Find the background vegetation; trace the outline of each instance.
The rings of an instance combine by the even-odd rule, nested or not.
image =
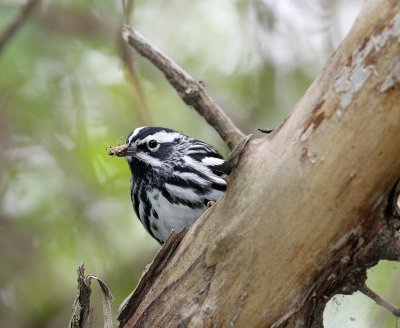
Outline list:
[[[159,72],[135,53],[130,53],[133,70],[127,67],[119,33],[122,20],[121,3],[117,1],[49,0],[41,3],[19,32],[0,53],[0,315],[3,327],[64,327],[69,320],[72,302],[76,292],[76,268],[84,259],[88,272],[99,276],[110,286],[115,298],[115,310],[134,287],[145,265],[150,262],[158,246],[146,233],[134,215],[129,197],[129,170],[124,160],[107,158],[105,145],[115,145],[137,126],[155,125],[173,128],[212,144],[227,155],[227,150],[217,135],[194,111],[187,109]],[[135,1],[130,22],[195,77],[205,82],[209,90],[243,131],[258,136],[257,128],[274,128],[280,123],[304,92],[350,27],[361,4],[361,0],[264,1],[260,0],[146,1]],[[325,315],[327,327],[359,327],[394,326],[393,319],[360,294],[353,297],[336,296]],[[386,262],[373,269],[368,284],[395,303],[400,301],[395,293],[399,272],[398,264]],[[0,0],[0,32],[13,20],[23,2]],[[97,327],[101,322],[100,294],[95,291]]]

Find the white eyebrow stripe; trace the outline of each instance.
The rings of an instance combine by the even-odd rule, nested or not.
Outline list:
[[[136,128],[133,132],[128,141],[128,144],[130,144],[133,138],[144,128],[146,127],[138,127],[140,128]]]
[[[166,143],[173,142],[175,139],[180,138],[181,135],[179,133],[173,132],[159,131],[161,132],[158,132],[148,136],[142,140],[140,141],[146,143],[150,140],[153,139],[154,139],[161,143]]]

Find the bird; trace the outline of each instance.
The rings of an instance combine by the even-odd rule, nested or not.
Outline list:
[[[128,134],[123,150],[116,156],[125,157],[129,165],[131,173],[130,189],[133,208],[137,216],[149,234],[161,244],[165,242],[172,230],[179,231],[190,226],[216,201],[225,193],[227,185],[226,178],[231,171],[231,166],[215,148],[208,144],[168,128],[145,126],[137,128]]]

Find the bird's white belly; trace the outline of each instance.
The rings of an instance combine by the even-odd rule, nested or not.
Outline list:
[[[171,203],[161,195],[159,195],[158,200],[152,202],[154,208],[158,215],[158,219],[152,216],[151,220],[157,228],[156,230],[152,224],[151,228],[154,236],[161,240],[165,241],[173,229],[177,231],[181,231],[184,227],[190,227],[201,215],[207,208],[205,205],[203,208],[194,209],[189,207],[182,204],[175,204]]]

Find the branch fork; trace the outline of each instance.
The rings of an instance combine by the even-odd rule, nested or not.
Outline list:
[[[194,79],[176,63],[166,55],[147,41],[144,36],[127,25],[124,25],[122,32],[123,39],[125,40],[143,56],[153,63],[165,76],[166,78],[186,104],[194,108],[219,134],[231,150],[232,150],[246,137],[244,133],[240,131],[222,109],[220,105],[210,96],[206,90],[203,82],[198,82]]]

